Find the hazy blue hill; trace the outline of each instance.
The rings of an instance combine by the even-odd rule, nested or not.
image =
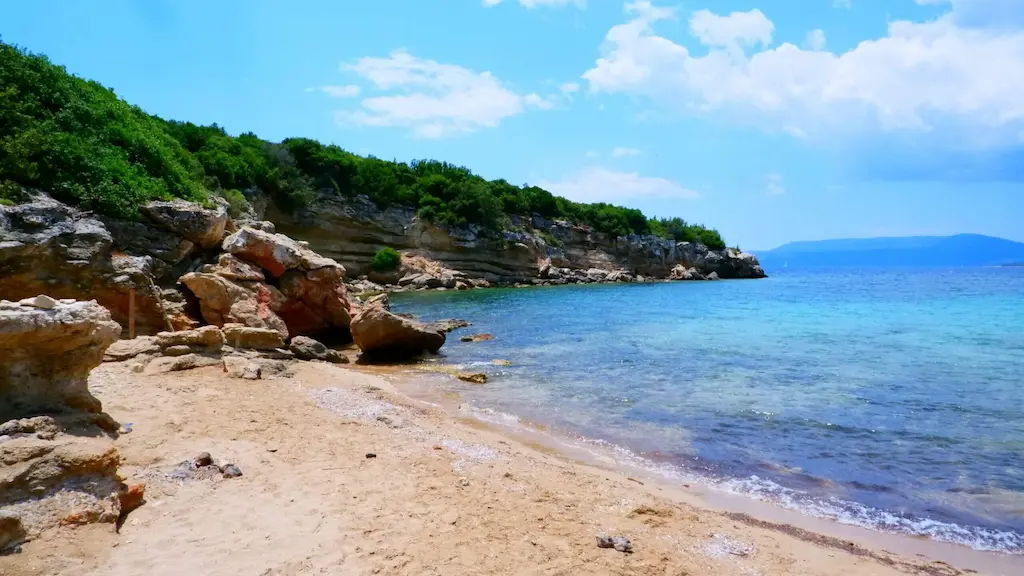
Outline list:
[[[962,234],[951,236],[851,239],[844,239],[788,243],[775,249],[755,252],[764,268],[794,267],[855,267],[892,266],[981,266],[1002,265],[1024,261],[1024,244],[1000,238],[974,234]]]

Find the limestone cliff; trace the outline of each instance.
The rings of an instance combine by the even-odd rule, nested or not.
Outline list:
[[[675,266],[693,267],[705,275],[715,272],[720,278],[760,278],[766,276],[754,256],[731,249],[709,250],[700,244],[676,242],[653,236],[614,237],[563,221],[550,221],[536,216],[532,218],[513,218],[510,228],[498,237],[487,235],[477,226],[441,227],[417,219],[414,209],[393,207],[382,210],[366,198],[344,198],[333,195],[322,195],[314,204],[293,214],[285,213],[270,204],[265,215],[282,233],[309,242],[312,249],[338,261],[354,275],[369,273],[369,262],[378,249],[387,246],[436,260],[469,276],[499,283],[521,282],[536,278],[544,265],[581,270],[597,269],[626,271],[632,274],[667,279]]]

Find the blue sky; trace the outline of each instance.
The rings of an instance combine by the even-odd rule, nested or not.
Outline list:
[[[436,158],[465,165],[486,177],[539,185],[581,201],[610,201],[717,227],[729,241],[745,248],[769,248],[791,240],[976,232],[1024,241],[1024,5],[1020,0],[714,0],[678,2],[591,0],[296,0],[290,1],[94,0],[90,2],[36,0],[0,6],[0,34],[5,40],[45,54],[74,73],[102,82],[130,102],[163,117],[222,125],[233,134],[250,130],[271,140],[303,135],[388,159]]]

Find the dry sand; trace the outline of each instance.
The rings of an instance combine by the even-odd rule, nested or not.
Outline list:
[[[673,487],[637,482],[615,472],[577,463],[404,396],[381,377],[326,364],[295,363],[295,377],[254,382],[227,378],[216,367],[158,376],[133,375],[123,364],[105,364],[92,373],[91,388],[114,418],[135,424],[133,431],[117,440],[129,481],[145,480],[147,503],[132,513],[118,535],[108,524],[55,530],[25,545],[21,553],[0,558],[0,575],[130,575],[471,574],[775,575],[784,574],[861,575],[922,574],[945,576],[972,572],[921,557],[902,556],[784,525],[771,524],[676,497]],[[179,463],[203,451],[240,466],[241,478],[179,481],[166,475]],[[635,546],[632,555],[596,547],[596,535],[627,536]],[[1022,566],[1002,556],[994,566],[1015,567]]]

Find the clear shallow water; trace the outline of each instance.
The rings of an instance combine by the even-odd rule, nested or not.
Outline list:
[[[591,286],[395,294],[392,308],[426,319],[465,318],[475,325],[453,333],[443,351],[446,361],[490,373],[491,381],[483,386],[443,381],[474,406],[496,410],[619,447],[624,458],[638,459],[662,474],[710,484],[844,522],[963,543],[979,549],[1024,553],[1024,268],[893,270],[779,273],[766,280]],[[492,332],[494,342],[460,343],[459,334]],[[495,366],[493,359],[512,360],[511,367]]]

